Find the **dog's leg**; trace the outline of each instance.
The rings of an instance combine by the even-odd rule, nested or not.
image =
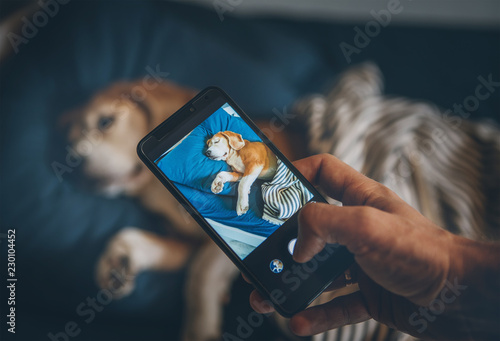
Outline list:
[[[176,240],[161,237],[150,232],[131,227],[126,227],[113,237],[98,262],[96,272],[96,279],[98,284],[101,288],[110,290],[116,299],[127,295],[134,290],[135,276],[140,272],[146,270],[157,270],[170,271],[178,269],[184,265],[191,251],[191,247],[187,244]]]
[[[223,189],[226,182],[235,182],[241,179],[242,175],[241,173],[233,172],[229,172],[223,171],[218,173],[216,177],[213,181],[211,187],[211,191],[215,194],[216,194],[220,193]]]
[[[238,197],[236,211],[238,216],[245,214],[249,208],[249,194],[251,186],[255,181],[263,169],[263,165],[257,165],[252,167],[248,167],[245,171],[241,180],[238,187]]]
[[[186,291],[186,316],[183,334],[183,340],[190,341],[220,340],[221,334],[223,315],[223,309],[224,303],[228,301],[229,290],[234,278],[238,275],[239,271],[224,253],[219,248],[215,243],[208,241],[200,250],[194,259],[189,269]]]

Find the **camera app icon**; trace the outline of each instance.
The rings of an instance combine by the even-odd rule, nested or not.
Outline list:
[[[273,259],[270,264],[270,268],[273,273],[278,273],[282,272],[284,266],[282,261],[278,259]]]

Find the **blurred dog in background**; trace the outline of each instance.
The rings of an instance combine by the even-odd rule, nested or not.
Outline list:
[[[136,153],[136,147],[140,139],[192,98],[197,92],[165,81],[146,85],[141,81],[114,84],[95,95],[86,106],[72,111],[61,117],[61,125],[67,129],[68,139],[75,151],[84,157],[82,169],[95,191],[107,196],[125,195],[135,197],[149,210],[161,214],[166,220],[166,228],[180,238],[166,238],[135,227],[125,227],[110,240],[96,267],[96,281],[101,288],[111,289],[117,299],[127,295],[134,289],[135,276],[140,272],[147,270],[170,271],[184,267],[196,246],[202,245],[191,265],[186,292],[186,324],[184,335],[185,340],[204,340],[218,338],[222,321],[222,306],[232,281],[238,272],[236,268],[215,244],[209,241],[202,229],[154,176],[142,163]],[[88,138],[99,136],[92,149],[88,151]],[[140,98],[133,98],[137,93],[146,94]]]
[[[433,105],[400,98],[389,99],[383,96],[381,73],[374,64],[363,64],[347,71],[340,77],[335,88],[327,95],[310,96],[297,102],[294,108],[295,120],[303,123],[300,129],[277,130],[264,121],[258,124],[264,131],[274,133],[269,137],[286,156],[293,160],[310,154],[331,153],[368,176],[388,186],[415,208],[444,228],[473,239],[498,239],[500,222],[500,134],[496,126],[474,123],[448,116]],[[199,227],[161,184],[140,162],[134,151],[139,140],[194,96],[195,91],[164,82],[159,83],[140,100],[134,99],[134,88],[142,86],[140,82],[115,84],[99,93],[85,106],[62,117],[62,124],[68,127],[68,138],[77,153],[92,130],[102,133],[102,141],[85,155],[84,172],[93,182],[97,190],[106,195],[122,194],[137,197],[146,208],[165,216],[166,226],[193,241],[186,241],[181,238],[165,238],[134,227],[125,228],[112,238],[97,265],[96,278],[102,288],[118,288],[116,298],[126,295],[134,289],[134,276],[143,271],[153,269],[162,271],[173,270],[185,265],[194,245],[202,245],[191,263],[186,288],[186,316],[183,336],[185,340],[207,340],[220,338],[223,303],[238,270],[213,242],[208,241]],[[316,336],[314,340],[406,339],[406,335],[392,331],[372,320],[356,325],[348,326]],[[357,289],[355,285],[341,291],[324,293],[313,304],[324,303],[341,294]],[[117,282],[112,270],[128,274],[126,283]],[[277,317],[277,322],[286,330],[284,319]],[[308,141],[308,150],[303,149],[304,141]]]

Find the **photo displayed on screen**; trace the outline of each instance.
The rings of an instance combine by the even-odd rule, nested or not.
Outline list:
[[[226,103],[157,159],[155,163],[166,176],[198,211],[242,260],[275,231],[302,206],[312,199],[313,195],[273,152],[265,145],[259,137],[234,110],[230,105]]]

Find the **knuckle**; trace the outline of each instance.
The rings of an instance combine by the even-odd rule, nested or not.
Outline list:
[[[366,228],[366,227],[371,225],[376,218],[377,212],[375,208],[367,206],[365,206],[360,208],[356,216],[356,223],[358,224],[359,228]]]
[[[335,159],[335,158],[332,154],[326,153],[321,153],[323,154],[319,154],[319,156],[322,160],[326,161],[331,159]]]
[[[392,199],[395,197],[395,193],[387,187],[382,184],[379,184],[378,188],[378,192],[380,195],[381,196],[385,198]]]

